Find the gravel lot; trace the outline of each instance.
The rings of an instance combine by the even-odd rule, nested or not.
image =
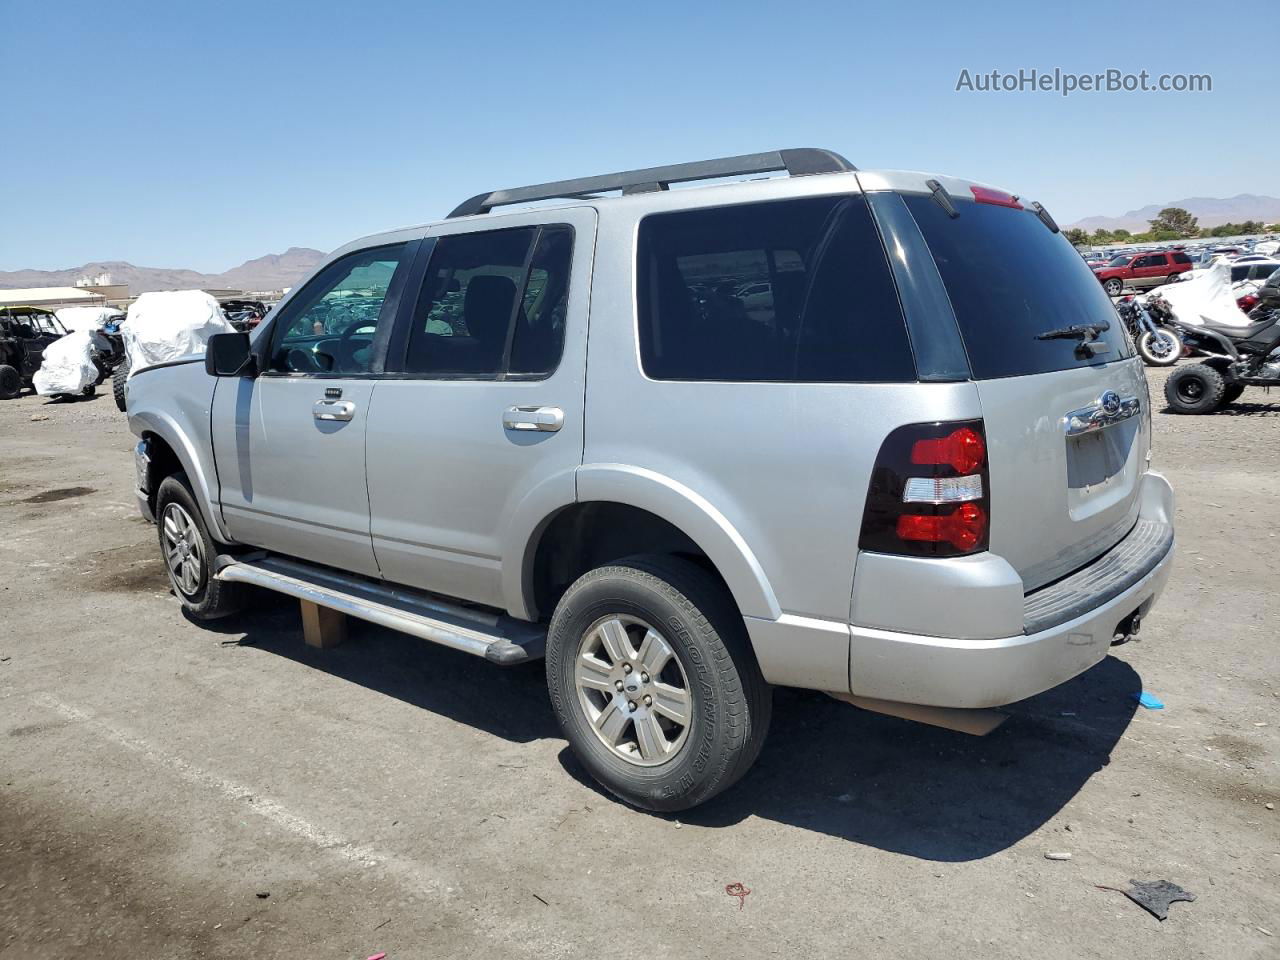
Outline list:
[[[1280,397],[1250,388],[1239,405],[1207,418],[1157,414],[1155,465],[1169,475],[1179,495],[1179,558],[1167,593],[1134,642],[1070,684],[1010,708],[1012,719],[984,740],[861,712],[816,694],[778,690],[772,735],[756,768],[733,792],[678,820],[635,813],[588,784],[557,733],[538,664],[509,671],[369,625],[354,624],[348,644],[324,653],[303,646],[296,605],[273,599],[252,615],[208,626],[186,621],[168,592],[152,529],[138,517],[132,499],[131,435],[108,395],[69,405],[29,396],[0,404],[0,956],[30,958],[369,957],[473,957],[1003,957],[1254,958],[1280,957],[1280,810],[1280,686],[1275,591],[1280,525]],[[1196,893],[1196,902],[1175,904],[1163,925],[1114,891],[1131,880],[1169,879]],[[1148,712],[1128,698],[1144,687],[1168,705]],[[724,892],[731,882],[751,889],[742,902]],[[1156,399],[1165,374],[1151,374]]]

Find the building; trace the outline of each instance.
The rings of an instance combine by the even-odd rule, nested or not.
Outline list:
[[[40,287],[34,288],[0,289],[0,307],[25,305],[36,306],[51,310],[72,306],[108,306],[108,297],[102,293],[95,290],[78,287]],[[124,289],[127,297],[127,285]]]

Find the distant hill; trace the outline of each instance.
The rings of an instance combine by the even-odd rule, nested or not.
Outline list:
[[[252,291],[276,290],[294,285],[305,278],[327,255],[316,249],[292,247],[281,254],[271,254],[248,261],[220,274],[202,274],[193,270],[143,267],[120,261],[90,262],[74,268],[50,271],[34,270],[0,271],[0,288],[17,288],[73,285],[78,278],[108,273],[114,283],[128,283],[131,295],[160,290],[196,288],[225,288]]]
[[[1230,222],[1238,224],[1252,219],[1268,224],[1280,221],[1280,199],[1264,195],[1242,194],[1229,198],[1195,197],[1149,205],[1117,217],[1099,216],[1088,217],[1067,226],[1080,228],[1090,233],[1098,229],[1110,232],[1122,228],[1133,233],[1144,232],[1149,229],[1149,221],[1155,219],[1163,208],[1174,207],[1185,209],[1198,219],[1199,227],[1211,227]]]

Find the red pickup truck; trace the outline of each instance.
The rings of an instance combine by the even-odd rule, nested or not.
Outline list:
[[[1189,256],[1181,250],[1163,252],[1123,254],[1115,257],[1104,267],[1094,269],[1095,276],[1099,279],[1108,295],[1114,297],[1119,296],[1125,287],[1148,288],[1177,280],[1179,275],[1192,269],[1193,265]]]

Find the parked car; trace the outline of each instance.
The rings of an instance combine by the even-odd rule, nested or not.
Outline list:
[[[53,312],[38,307],[21,305],[0,307],[0,399],[13,399],[20,395],[22,389],[30,387],[34,376],[41,366],[44,349],[50,344],[66,335],[67,331]]]
[[[1260,283],[1265,280],[1280,267],[1280,259],[1263,257],[1261,258],[1240,258],[1231,262],[1229,266],[1230,274],[1230,282],[1234,284],[1244,281],[1255,281]],[[1185,281],[1198,279],[1208,273],[1208,268],[1197,268],[1183,275],[1181,279]]]
[[[588,772],[626,802],[658,811],[694,807],[738,780],[756,758],[769,725],[772,684],[811,688],[876,709],[943,716],[1020,700],[1077,676],[1138,630],[1170,574],[1173,492],[1148,466],[1152,424],[1144,375],[1109,300],[1042,206],[966,180],[906,172],[860,172],[828,150],[787,150],[478,194],[439,223],[367,237],[342,247],[278,306],[255,334],[214,335],[204,356],[134,371],[129,394],[140,510],[155,522],[173,591],[195,619],[239,610],[252,583],[507,665],[545,656],[548,692],[563,733]],[[669,184],[772,172],[791,175],[668,191]],[[508,208],[562,197],[563,204]]]
[[[1175,281],[1185,272],[1191,270],[1193,265],[1189,256],[1181,251],[1160,251],[1135,254],[1124,254],[1113,258],[1107,266],[1094,270],[1095,275],[1109,296],[1118,297],[1125,287],[1144,289]]]

